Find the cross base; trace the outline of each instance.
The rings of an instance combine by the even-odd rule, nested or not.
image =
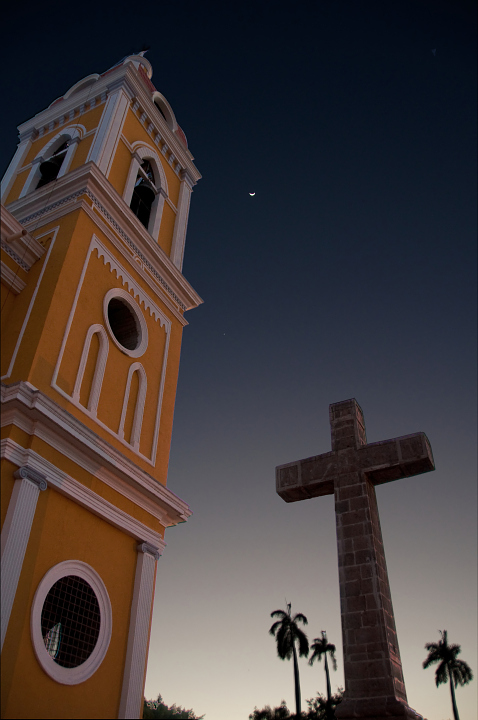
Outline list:
[[[381,697],[378,698],[344,699],[335,710],[336,720],[424,720],[423,716],[418,713],[407,705],[393,697]]]

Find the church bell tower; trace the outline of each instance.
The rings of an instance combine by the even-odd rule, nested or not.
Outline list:
[[[164,547],[164,529],[187,520],[191,509],[166,486],[184,313],[203,302],[181,273],[191,191],[200,176],[171,106],[152,83],[152,65],[141,54],[129,56],[104,73],[87,76],[32,119],[19,126],[19,146],[2,181],[1,256],[2,349],[1,362],[2,438],[1,442],[2,572],[1,578],[2,718],[141,718],[157,561]]]

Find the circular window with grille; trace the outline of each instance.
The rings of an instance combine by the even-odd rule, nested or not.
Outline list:
[[[87,660],[93,652],[98,639],[100,627],[100,613],[98,601],[94,592],[89,584],[79,576],[70,575],[62,578],[55,583],[49,591],[44,603],[41,616],[42,634],[47,651],[57,664],[69,668],[77,667]]]
[[[139,357],[146,351],[148,338],[146,322],[138,307],[129,293],[120,289],[111,289],[104,298],[104,311],[105,323],[116,346],[124,353],[132,357]]]
[[[94,673],[101,663],[106,653],[111,635],[111,606],[105,586],[93,568],[79,561],[67,561],[53,567],[45,576],[38,587],[32,607],[31,632],[36,656],[44,670],[53,678],[63,684],[76,684],[84,681]]]

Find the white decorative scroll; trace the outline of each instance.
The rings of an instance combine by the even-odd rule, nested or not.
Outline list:
[[[1,648],[3,646],[11,613],[33,520],[40,491],[46,490],[47,484],[45,477],[34,469],[25,466],[14,472],[15,482],[1,534]]]

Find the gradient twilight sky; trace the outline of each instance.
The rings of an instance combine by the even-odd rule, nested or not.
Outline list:
[[[16,126],[38,112],[85,75],[106,70],[124,56],[149,43],[154,83],[171,103],[203,177],[193,194],[183,273],[206,302],[189,315],[184,334],[168,484],[194,511],[187,523],[166,531],[167,546],[160,560],[145,695],[192,708],[208,720],[246,720],[256,705],[294,703],[292,663],[277,658],[269,614],[287,602],[310,619],[306,630],[311,640],[323,629],[337,646],[338,670],[332,677],[333,689],[343,683],[335,520],[332,496],[286,505],[275,493],[275,466],[330,450],[328,404],[355,397],[364,410],[369,443],[424,430],[435,452],[436,472],[379,486],[377,495],[409,704],[430,720],[447,720],[453,716],[448,686],[435,687],[433,669],[423,670],[424,643],[439,640],[438,629],[446,629],[478,677],[476,605],[476,103],[476,15],[473,0],[329,0],[239,3],[177,2],[162,3],[90,2],[70,4],[47,2],[11,5],[3,14],[3,132],[0,145],[1,167],[6,167],[17,144]],[[323,668],[300,661],[302,700],[326,689]],[[456,693],[461,720],[477,718],[477,679]]]

